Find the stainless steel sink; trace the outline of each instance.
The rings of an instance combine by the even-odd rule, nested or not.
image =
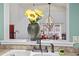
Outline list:
[[[21,50],[11,50],[7,52],[2,55],[3,56],[30,56],[31,51]]]
[[[31,52],[31,56],[59,56],[58,52],[53,53],[49,52],[45,53],[47,52],[41,52],[43,53],[39,52]]]
[[[59,56],[58,52],[53,53],[49,52],[41,52],[43,53],[39,52],[34,52],[26,50],[11,50],[7,52],[2,55],[3,56]]]

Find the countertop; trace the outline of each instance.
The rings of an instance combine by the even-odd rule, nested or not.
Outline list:
[[[11,49],[0,49],[0,56],[10,50]]]
[[[11,49],[0,49],[0,56],[10,50]],[[65,55],[63,56],[76,56],[76,53],[73,53],[65,52]]]

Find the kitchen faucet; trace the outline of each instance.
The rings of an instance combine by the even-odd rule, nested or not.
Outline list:
[[[38,39],[37,42],[38,45],[39,43],[39,48],[37,49],[34,45],[33,50],[41,50],[39,51],[44,52],[42,50],[41,39]],[[54,53],[54,44],[51,43],[50,45],[51,47],[51,52]],[[45,48],[46,52],[48,52],[48,49],[46,45]]]
[[[39,47],[38,49],[34,46],[32,51],[36,50],[40,50],[42,53],[41,41],[41,39],[37,39],[36,43],[40,46]]]
[[[54,44],[51,43],[50,46],[51,44],[51,52],[55,53],[54,52]]]
[[[38,39],[37,42],[38,45],[39,43],[39,48],[42,53],[41,41],[41,39]]]

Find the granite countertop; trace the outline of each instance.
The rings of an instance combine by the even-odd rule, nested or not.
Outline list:
[[[0,56],[10,50],[11,49],[0,49]]]
[[[76,53],[71,53],[67,52],[66,51],[65,56],[77,56]]]
[[[0,55],[4,54],[5,53],[11,49],[0,49]],[[73,53],[65,52],[65,55],[63,56],[76,56],[76,53]]]

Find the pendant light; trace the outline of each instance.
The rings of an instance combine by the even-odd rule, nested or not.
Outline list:
[[[48,15],[47,19],[48,21],[47,26],[49,31],[51,31],[52,27],[53,29],[54,22],[53,18],[50,13],[51,13],[51,8],[50,10],[51,6],[51,3],[48,3],[49,6],[48,7],[49,10],[47,11],[49,12]]]

